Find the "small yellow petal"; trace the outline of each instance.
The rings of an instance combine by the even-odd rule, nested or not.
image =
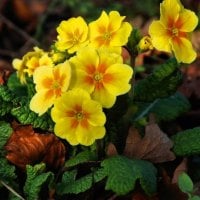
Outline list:
[[[23,67],[22,66],[23,61],[20,59],[15,58],[12,62],[12,67],[13,65],[14,69],[19,70]]]
[[[103,112],[102,110],[102,106],[97,102],[92,100],[88,101],[86,101],[84,102],[82,107],[84,111],[85,110],[88,113],[90,113],[89,116],[88,120],[91,125],[94,126],[102,126],[104,125],[106,121],[106,117]]]
[[[171,26],[172,26],[174,22],[178,19],[180,10],[181,10],[180,4],[176,1],[178,0],[164,0],[160,5],[160,10],[161,18],[160,16],[161,21],[166,27]]]
[[[71,126],[70,121],[65,118],[60,119],[55,125],[54,130],[54,131],[57,136],[63,139],[65,139],[72,145],[76,145],[80,142],[77,141],[76,134],[76,129],[72,129]]]
[[[194,50],[191,43],[188,39],[182,38],[181,37],[178,41],[174,41],[173,39],[172,44],[172,48],[174,52],[175,56],[178,61],[178,62],[189,63],[193,62],[196,58],[197,54]]]
[[[48,93],[50,91],[45,90],[40,92],[39,92],[35,94],[32,98],[30,102],[30,109],[35,112],[39,114],[40,115],[44,114],[53,104],[54,102],[54,95],[52,92],[50,96]],[[48,95],[48,99],[47,97]]]
[[[124,16],[120,16],[119,12],[115,11],[111,11],[109,14],[109,26],[111,27],[108,27],[110,31],[114,32],[115,31],[119,29],[121,25],[121,24],[125,17]]]
[[[101,103],[101,105],[105,108],[111,108],[114,104],[116,100],[116,95],[114,95],[110,93],[103,87],[104,88],[99,89],[95,89],[91,95],[93,99]]]
[[[169,44],[170,37],[167,32],[167,31],[161,22],[157,20],[158,21],[153,21],[149,28],[149,33],[151,37],[153,46],[159,50],[162,51],[171,52],[170,42]]]
[[[189,10],[185,9],[184,8],[183,12],[180,13],[178,22],[181,24],[179,24],[180,28],[179,30],[183,32],[192,32],[194,30],[198,23],[198,18],[195,13]]]
[[[130,35],[132,30],[132,26],[127,22],[123,22],[119,30],[116,31],[111,41],[110,40],[110,45],[113,46],[121,46],[125,45],[128,41],[128,39]]]
[[[133,71],[131,67],[125,64],[114,64],[107,69],[104,79],[104,86],[109,93],[110,93],[117,96],[120,95],[127,93],[130,89],[131,85],[130,86],[129,82],[133,74]]]

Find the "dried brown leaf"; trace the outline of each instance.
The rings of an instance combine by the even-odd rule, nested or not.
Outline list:
[[[106,151],[106,155],[110,157],[111,156],[117,155],[118,153],[116,148],[114,144],[110,142],[107,147]]]
[[[48,133],[43,134],[35,133],[32,127],[33,126],[26,126],[18,125],[14,124],[13,127],[14,131],[5,146],[5,148],[7,152],[6,158],[12,163],[24,170],[27,164],[33,165],[34,164],[42,162],[46,163],[47,167],[51,169],[57,169],[63,165],[65,160],[65,147],[63,144],[54,134]]]
[[[178,181],[178,176],[183,172],[187,172],[188,168],[187,164],[188,162],[187,158],[184,158],[181,163],[177,166],[174,172],[172,180],[172,183],[177,183]]]
[[[176,158],[175,157],[174,153],[170,151],[173,145],[172,142],[165,133],[161,130],[157,124],[154,123],[148,124],[145,129],[145,136],[142,138],[139,133],[138,130],[133,127],[130,128],[128,136],[126,140],[126,146],[125,144],[124,154],[129,157],[133,158],[137,158],[141,159],[148,160],[154,163],[159,163],[173,160]]]

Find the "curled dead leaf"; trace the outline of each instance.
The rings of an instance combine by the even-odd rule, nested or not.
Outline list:
[[[118,154],[117,150],[114,144],[110,142],[107,147],[106,151],[106,155],[109,157],[113,156]]]
[[[177,166],[173,174],[172,183],[172,184],[177,183],[178,183],[178,178],[181,173],[186,172],[187,174],[188,168],[188,159],[187,158],[183,158],[182,162]]]
[[[141,159],[148,160],[154,163],[159,163],[164,162],[171,161],[175,159],[175,157],[174,153],[170,151],[173,145],[172,141],[170,140],[166,134],[162,131],[161,130],[157,124],[154,123],[148,124],[145,129],[145,136],[142,138],[137,129],[133,127],[130,128],[129,131],[126,141],[124,152],[125,155],[132,158],[137,158]]]
[[[48,133],[44,134],[35,133],[32,127],[33,126],[25,126],[19,125],[15,127],[14,126],[14,130],[11,136],[7,142],[5,146],[7,153],[6,157],[8,161],[9,161],[20,168],[24,170],[25,169],[27,164],[33,165],[37,163],[43,162],[46,163],[47,167],[50,169],[57,169],[63,165],[65,160],[65,147],[63,143],[53,134]]]

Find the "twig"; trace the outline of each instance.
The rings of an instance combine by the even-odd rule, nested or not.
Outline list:
[[[13,189],[4,182],[5,181],[0,180],[0,183],[4,186],[11,192],[16,196],[22,200],[26,200],[20,195]]]
[[[17,57],[18,54],[12,51],[7,50],[3,49],[0,49],[0,55],[7,56],[11,56],[12,58]]]
[[[52,0],[49,5],[47,10],[44,15],[43,14],[40,18],[40,20],[37,27],[36,32],[34,37],[38,40],[39,40],[42,34],[42,32],[43,26],[50,12],[54,9],[55,5],[60,1],[56,0]]]
[[[39,45],[39,42],[33,38],[28,34],[24,31],[18,27],[11,21],[1,14],[0,15],[0,21],[4,22],[5,24],[14,30],[22,36],[27,40],[34,44],[35,45]]]

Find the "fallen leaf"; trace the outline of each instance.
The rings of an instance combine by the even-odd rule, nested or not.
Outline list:
[[[151,123],[145,127],[145,134],[143,138],[141,136],[136,128],[132,127],[129,130],[128,136],[126,140],[126,146],[125,144],[124,154],[129,157],[133,158],[137,158],[141,159],[148,160],[154,163],[159,163],[164,162],[171,161],[175,159],[175,157],[174,153],[170,151],[173,145],[172,141],[171,141],[165,133],[160,129],[158,125],[154,123]]]
[[[63,165],[65,160],[65,147],[63,143],[53,134],[52,133],[48,133],[42,134],[34,132],[33,128],[29,124],[29,126],[18,125],[14,124],[13,127],[14,130],[11,136],[8,140],[6,146],[5,144],[5,149],[7,152],[6,158],[12,163],[17,166],[23,170],[25,170],[27,164],[32,165],[42,162],[46,163],[47,167],[50,169],[57,169]]]
[[[107,147],[106,151],[106,155],[109,157],[113,156],[118,154],[117,150],[114,144],[110,142]]]
[[[178,181],[178,176],[183,172],[187,172],[188,168],[187,164],[188,162],[187,158],[184,158],[181,163],[177,166],[173,174],[172,183],[177,183]]]
[[[182,192],[179,188],[177,184],[172,184],[171,179],[171,178],[166,171],[166,169],[162,168],[160,170],[160,174],[161,178],[159,182],[158,189],[158,199],[167,200],[186,200],[188,199],[188,195],[187,194]]]
[[[199,58],[192,64],[187,68],[182,69],[182,71],[184,75],[184,79],[182,85],[180,86],[179,91],[183,93],[186,97],[190,98],[193,95],[199,99],[200,99],[200,65],[200,55]]]

